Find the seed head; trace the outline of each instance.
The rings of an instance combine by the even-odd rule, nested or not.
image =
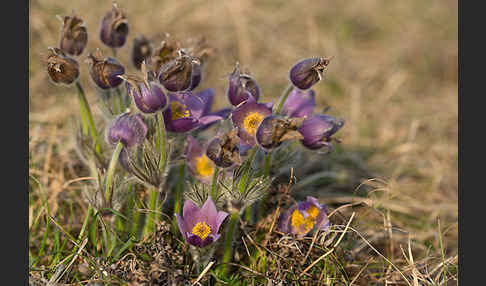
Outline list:
[[[123,81],[123,79],[119,77],[125,73],[125,69],[117,59],[110,57],[104,58],[99,48],[96,52],[96,55],[89,53],[87,61],[89,65],[89,72],[91,77],[98,87],[103,89],[107,89],[114,88],[120,85]]]
[[[70,16],[66,16],[62,19],[63,23],[61,30],[61,34],[59,46],[61,50],[70,55],[75,56],[79,56],[83,51],[87,43],[88,37],[87,30],[84,21],[80,18],[74,15]]]
[[[107,12],[102,19],[101,27],[100,32],[100,38],[103,43],[108,46],[112,48],[120,48],[125,44],[129,30],[128,22],[126,18],[121,9],[118,8],[116,4],[113,3],[112,10]]]
[[[49,54],[46,59],[47,65],[47,71],[50,77],[54,83],[59,84],[71,85],[79,76],[79,66],[78,62],[74,59],[68,56],[60,49],[51,47],[49,50]]]

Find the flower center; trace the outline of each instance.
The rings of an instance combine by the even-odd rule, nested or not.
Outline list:
[[[295,229],[298,234],[304,234],[310,231],[314,226],[316,222],[316,218],[319,213],[319,210],[314,206],[312,206],[308,208],[307,212],[309,215],[306,219],[299,210],[295,209],[291,215],[291,224]]]
[[[259,125],[264,118],[264,116],[257,112],[250,112],[245,118],[243,124],[245,130],[251,135],[255,135],[257,129]]]
[[[196,169],[198,174],[205,177],[213,175],[214,171],[214,167],[212,161],[205,155],[203,155],[196,159]]]
[[[196,235],[202,239],[203,241],[211,232],[211,228],[204,222],[199,222],[193,227],[192,232],[192,234]]]
[[[171,104],[171,108],[172,120],[175,120],[188,117],[190,116],[190,111],[188,110],[186,105],[177,101],[172,101]]]

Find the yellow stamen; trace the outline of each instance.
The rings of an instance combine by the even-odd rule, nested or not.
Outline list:
[[[294,228],[299,234],[304,234],[310,231],[314,226],[316,222],[316,218],[319,212],[319,211],[316,207],[312,206],[306,211],[310,214],[309,215],[306,219],[298,209],[294,210],[291,215],[291,224]]]
[[[208,176],[212,176],[214,172],[214,164],[206,155],[202,155],[196,159],[196,169],[197,173],[201,176],[207,177]]]
[[[203,240],[211,233],[211,228],[204,222],[199,222],[193,227],[192,232],[193,234],[198,236],[199,237]]]
[[[251,135],[255,135],[257,129],[261,122],[264,118],[264,116],[257,112],[250,112],[245,118],[243,124],[244,129]]]
[[[175,120],[188,117],[190,116],[190,112],[187,108],[187,106],[177,101],[172,101],[171,104],[171,108],[172,120]]]

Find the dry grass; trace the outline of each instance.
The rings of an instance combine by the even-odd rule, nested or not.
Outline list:
[[[458,125],[457,92],[458,88],[457,1],[421,0],[399,1],[374,0],[358,1],[220,1],[188,1],[118,0],[119,6],[125,10],[131,26],[128,44],[119,52],[121,61],[133,70],[128,57],[132,39],[142,33],[157,41],[165,31],[180,39],[203,34],[216,49],[208,64],[202,86],[214,88],[217,96],[223,97],[227,83],[225,75],[231,72],[236,60],[249,69],[259,82],[265,100],[275,100],[286,86],[288,69],[298,60],[311,55],[334,56],[325,80],[316,86],[318,109],[331,105],[330,114],[346,119],[346,125],[339,133],[342,143],[337,154],[330,157],[331,169],[347,178],[346,182],[311,184],[306,192],[319,196],[322,202],[330,204],[335,208],[351,203],[335,213],[333,224],[345,226],[352,212],[357,212],[350,228],[352,235],[346,236],[343,242],[349,244],[350,261],[360,261],[347,279],[357,285],[367,285],[359,277],[374,277],[369,267],[382,258],[371,249],[364,239],[394,263],[398,264],[412,285],[424,285],[429,277],[441,285],[450,285],[439,276],[445,265],[457,265]],[[47,52],[46,47],[57,45],[60,21],[54,16],[67,14],[74,10],[86,21],[89,34],[87,52],[103,46],[97,36],[101,16],[110,6],[110,1],[75,1],[31,0],[30,5],[30,97],[29,128],[30,174],[38,177],[43,188],[32,187],[29,219],[29,230],[47,212],[52,216],[69,209],[63,202],[76,204],[79,215],[71,216],[74,233],[87,208],[73,179],[87,176],[75,154],[70,121],[79,112],[74,91],[50,84],[40,55]],[[387,268],[375,270],[384,274],[373,282],[382,285],[402,280],[400,274],[388,263]],[[88,92],[88,100],[93,103],[97,100],[87,74],[87,65],[82,63],[86,52],[81,57],[82,81]],[[362,189],[361,181],[369,192],[366,197],[355,197],[353,191]],[[42,239],[42,232],[38,230],[30,236],[31,242]],[[308,257],[306,267],[326,251],[320,251],[317,257]],[[48,211],[39,198],[46,198],[49,206]],[[441,251],[441,238],[444,246],[444,262]],[[216,103],[221,106],[227,101],[223,98]],[[94,107],[95,117],[102,113]]]

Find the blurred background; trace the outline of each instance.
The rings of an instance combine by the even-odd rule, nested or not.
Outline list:
[[[368,172],[358,177],[355,183],[346,185],[351,193],[363,179],[379,178],[389,195],[383,205],[395,213],[395,226],[413,231],[413,238],[423,242],[436,241],[437,219],[441,219],[449,253],[457,252],[458,132],[458,19],[457,0],[416,0],[400,1],[378,0],[330,1],[301,0],[297,1],[263,0],[232,1],[212,0],[195,1],[117,0],[129,20],[130,30],[127,44],[118,51],[119,59],[131,73],[135,70],[130,60],[133,38],[143,34],[158,44],[166,32],[179,39],[203,35],[215,49],[206,66],[201,87],[216,89],[216,107],[227,105],[225,94],[227,83],[226,75],[232,71],[237,60],[254,75],[263,94],[262,101],[276,100],[288,83],[288,70],[298,60],[312,56],[334,57],[323,80],[315,86],[318,111],[331,105],[330,114],[345,119],[346,123],[337,135],[342,141],[339,147],[346,156]],[[72,168],[76,158],[70,122],[79,112],[75,90],[56,86],[49,82],[43,58],[49,46],[57,46],[61,24],[56,15],[66,15],[74,11],[87,23],[89,45],[80,57],[81,80],[93,105],[97,101],[84,58],[98,47],[107,54],[111,53],[98,38],[101,17],[111,8],[111,1],[72,1],[30,0],[30,48],[29,53],[30,101],[29,110],[31,163],[41,167],[30,171],[41,175],[53,204],[60,198],[67,175],[63,170]],[[94,114],[101,113],[94,107]]]

